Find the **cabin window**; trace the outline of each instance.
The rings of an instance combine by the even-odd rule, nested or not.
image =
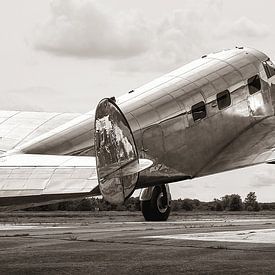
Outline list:
[[[230,104],[231,106],[231,99],[230,94],[228,90],[226,90],[217,94],[217,103],[219,110],[221,110],[229,106]]]
[[[259,75],[256,75],[248,79],[248,84],[249,92],[251,95],[259,91],[260,89],[261,91],[261,83]]]
[[[192,117],[193,115],[193,120],[196,121],[204,118],[205,116],[206,118],[206,110],[205,103],[202,101],[196,104],[191,107]]]
[[[263,62],[263,65],[267,76],[267,78],[270,78],[275,75],[275,67],[273,63],[269,60],[265,62]]]

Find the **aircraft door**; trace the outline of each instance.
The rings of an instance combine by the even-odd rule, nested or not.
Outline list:
[[[143,151],[145,155],[145,156],[149,156],[158,162],[162,162],[164,157],[164,150],[163,137],[163,133],[162,129],[160,125],[154,125],[144,130],[142,137],[142,141]]]

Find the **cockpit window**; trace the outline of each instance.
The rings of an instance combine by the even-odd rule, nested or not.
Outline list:
[[[261,91],[261,83],[259,75],[256,75],[248,79],[248,84],[249,92],[251,95],[259,91],[260,89]]]
[[[206,117],[206,110],[205,103],[202,101],[192,106],[191,109],[192,114],[193,118],[194,121],[202,119],[205,117]]]
[[[229,106],[230,104],[231,106],[231,99],[230,94],[228,90],[226,90],[217,94],[217,102],[219,110],[221,110]]]
[[[268,79],[269,78],[270,78],[275,75],[275,65],[270,61],[272,60],[268,60],[264,62],[263,61],[263,65]]]

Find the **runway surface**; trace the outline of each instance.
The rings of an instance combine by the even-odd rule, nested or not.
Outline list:
[[[166,274],[179,273],[192,274],[196,273],[205,274],[275,274],[275,215],[271,213],[258,214],[234,215],[229,213],[215,214],[173,214],[168,222],[145,222],[139,213],[108,212],[102,213],[28,213],[20,212],[18,213],[0,215],[0,274],[7,274]]]

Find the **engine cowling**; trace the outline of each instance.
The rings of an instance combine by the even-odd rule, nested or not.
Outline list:
[[[95,122],[95,148],[98,180],[100,191],[103,196],[108,202],[117,204],[122,203],[132,194],[135,189],[138,179],[139,172],[152,165],[152,161],[143,159],[139,159],[137,150],[133,134],[125,116],[113,100],[106,98],[100,101],[96,109]]]

